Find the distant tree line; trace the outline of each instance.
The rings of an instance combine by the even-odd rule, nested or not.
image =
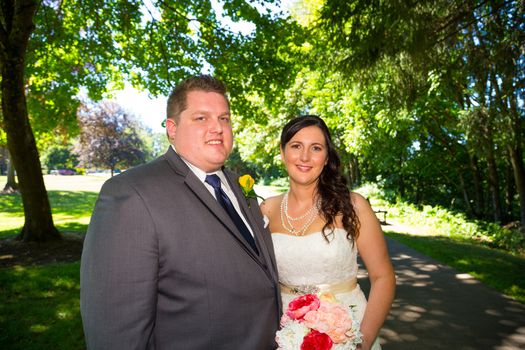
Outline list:
[[[161,133],[155,134],[141,123],[131,112],[126,110],[115,102],[108,100],[97,103],[83,103],[78,111],[79,133],[77,137],[69,139],[63,144],[53,144],[42,150],[42,162],[47,171],[58,170],[67,170],[75,172],[84,172],[91,169],[110,170],[112,176],[116,169],[124,169],[141,164],[158,156],[167,149],[168,142],[165,134]]]

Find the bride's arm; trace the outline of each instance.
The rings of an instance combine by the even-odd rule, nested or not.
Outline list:
[[[360,226],[359,235],[357,239],[357,247],[360,255],[366,267],[371,285],[368,302],[361,325],[361,331],[363,334],[363,343],[361,347],[364,350],[370,349],[377,335],[387,316],[393,301],[396,283],[394,273],[381,227],[376,216],[367,200],[359,194],[352,193],[351,198],[360,222]]]

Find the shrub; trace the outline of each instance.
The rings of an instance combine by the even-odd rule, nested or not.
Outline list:
[[[385,196],[379,188],[373,184],[367,184],[355,190],[366,197],[373,198],[375,202],[380,202],[380,205],[388,208],[388,216],[394,218],[397,222],[415,226],[425,227],[430,234],[446,236],[452,237],[457,236],[475,240],[481,242],[495,248],[503,249],[513,253],[521,254],[525,253],[525,238],[522,232],[517,228],[513,229],[502,227],[494,223],[487,222],[480,220],[469,219],[464,213],[457,213],[441,206],[436,206],[424,205],[419,207],[410,203],[399,201],[395,204],[388,202],[384,200]]]
[[[42,162],[48,170],[57,169],[72,169],[78,164],[78,160],[77,156],[73,153],[69,147],[60,145],[52,146],[48,148],[42,158],[44,158]]]
[[[86,173],[86,169],[84,168],[79,167],[75,168],[76,173],[80,175],[85,175]]]

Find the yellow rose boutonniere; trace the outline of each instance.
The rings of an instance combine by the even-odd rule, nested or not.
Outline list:
[[[260,198],[263,200],[265,199],[255,193],[254,188],[255,180],[248,174],[246,174],[242,176],[238,180],[244,195],[247,199],[251,198],[255,199]]]

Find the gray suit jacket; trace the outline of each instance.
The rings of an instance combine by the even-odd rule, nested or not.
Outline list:
[[[225,211],[171,147],[166,154],[147,164],[129,170],[107,181],[102,188],[94,210],[85,240],[81,263],[81,312],[88,349],[235,349],[250,350],[275,348],[274,338],[278,325],[281,308],[274,253],[270,235],[263,226],[263,219],[256,201],[251,199],[249,207],[237,183],[237,176],[228,171],[224,171],[255,236],[260,254],[254,254]]]

